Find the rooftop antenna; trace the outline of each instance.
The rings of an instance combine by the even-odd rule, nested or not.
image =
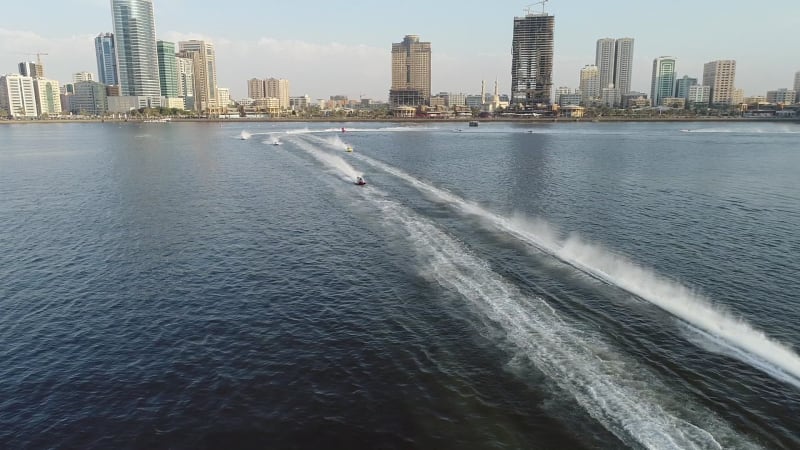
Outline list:
[[[529,5],[528,4],[524,10],[527,16],[528,15],[534,14],[531,7],[535,6],[536,5],[542,5],[542,10],[541,14],[545,14],[545,4],[550,0],[542,0]]]

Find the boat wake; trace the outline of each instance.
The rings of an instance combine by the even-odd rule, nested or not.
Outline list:
[[[607,344],[602,336],[591,330],[577,328],[562,317],[543,298],[525,293],[491,268],[486,261],[476,256],[464,245],[428,219],[396,201],[376,187],[372,195],[361,197],[381,213],[382,223],[394,229],[400,227],[408,235],[408,244],[417,254],[421,263],[420,275],[457,294],[478,318],[472,324],[479,328],[490,327],[489,336],[498,336],[499,344],[510,351],[512,368],[523,370],[528,363],[532,364],[562,390],[567,393],[596,421],[628,445],[664,449],[684,449],[759,448],[708,409],[664,382],[656,373]],[[350,166],[340,158],[306,141],[297,145],[330,169],[340,170]],[[363,161],[397,171],[367,157],[362,157]],[[330,145],[320,139],[314,139],[322,145]]]
[[[337,155],[332,154],[317,148],[312,144],[302,140],[297,139],[291,142],[304,151],[335,172],[342,176],[342,178],[350,182],[355,182],[359,177],[363,177],[364,174],[356,169]]]
[[[574,234],[562,239],[551,227],[529,226],[529,221],[512,219],[495,214],[476,204],[467,201],[447,191],[427,183],[403,171],[359,153],[357,158],[385,172],[404,180],[418,189],[450,204],[468,214],[480,217],[495,227],[599,280],[617,286],[664,310],[686,323],[718,339],[731,350],[726,353],[784,382],[788,381],[795,386],[800,386],[800,357],[788,346],[770,337],[747,322],[721,307],[714,305],[711,300],[683,285],[659,275],[651,269],[643,267],[600,246],[586,242]]]

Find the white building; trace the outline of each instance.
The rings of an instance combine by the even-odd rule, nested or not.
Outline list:
[[[37,107],[39,111],[39,115],[57,115],[61,114],[60,86],[58,81],[41,78],[34,79],[34,89]]]
[[[82,72],[77,72],[73,74],[73,83],[77,83],[83,81],[96,81],[93,73],[84,71]]]
[[[786,105],[793,104],[795,100],[796,96],[796,91],[790,89],[783,88],[771,91],[767,91],[766,100],[769,103]]]
[[[736,64],[736,60],[717,60],[704,64],[703,79],[702,84],[711,88],[710,99],[711,104],[733,104]]]
[[[36,100],[33,78],[16,74],[11,74],[0,77],[0,110],[4,111],[9,115],[15,118],[24,117],[31,118],[35,118],[39,116]]]
[[[184,99],[184,107],[189,110],[194,110],[194,63],[192,58],[176,57],[178,76],[178,96]]]
[[[293,110],[304,110],[308,108],[311,103],[310,99],[308,95],[303,95],[305,96],[300,96],[290,97],[290,108]]]
[[[230,88],[217,88],[217,93],[218,105],[221,113],[226,113],[230,104],[231,97],[230,96]]]
[[[447,94],[447,106],[466,106],[466,95],[462,93],[451,93],[453,92]]]
[[[108,108],[108,112],[114,114],[126,114],[135,110],[152,108],[171,107],[181,108],[180,99],[163,97],[143,96],[111,96],[107,98]]]
[[[688,95],[686,101],[688,105],[708,105],[710,98],[710,86],[700,85],[694,85],[689,87],[688,91]]]
[[[612,87],[606,87],[601,90],[601,95],[600,100],[602,104],[612,108],[615,107],[621,103],[621,95],[619,89]]]
[[[565,86],[561,86],[557,88],[556,87],[554,98],[554,104],[560,104],[560,98],[562,94],[571,94],[573,90],[569,87]]]
[[[601,94],[600,75],[599,68],[595,65],[587,65],[580,70],[580,90],[583,95],[583,100],[584,104],[589,105],[598,100]]]

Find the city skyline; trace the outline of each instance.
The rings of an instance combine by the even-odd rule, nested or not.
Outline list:
[[[514,17],[524,15],[523,4],[506,4],[499,8],[470,8],[470,2],[418,3],[425,12],[413,26],[390,20],[385,6],[368,4],[355,8],[312,1],[310,6],[250,4],[245,16],[238,10],[219,9],[217,3],[197,0],[189,10],[183,1],[154,0],[158,39],[173,42],[202,39],[216,45],[219,85],[229,87],[234,99],[246,96],[246,79],[276,74],[293,81],[292,94],[323,98],[336,94],[385,100],[389,96],[386,88],[390,83],[390,45],[401,36],[417,33],[433,44],[431,91],[479,92],[481,80],[498,79],[502,93],[510,93],[511,45]],[[634,4],[613,0],[600,9],[580,6],[587,2],[552,0],[545,10],[556,17],[553,86],[578,87],[580,67],[594,63],[597,39],[622,35],[637,40],[631,90],[649,92],[653,59],[666,53],[680,59],[679,76],[702,77],[704,63],[725,58],[737,61],[737,86],[748,95],[764,95],[766,91],[792,87],[794,75],[800,68],[800,64],[781,56],[792,53],[790,34],[791,24],[800,22],[800,6],[787,0],[779,0],[760,6],[759,14],[787,17],[785,25],[767,34],[742,32],[755,24],[745,2],[713,1],[699,5],[680,0],[660,17],[665,28],[653,27],[646,19],[655,2],[641,2]],[[94,39],[99,34],[113,31],[107,0],[80,0],[78,6],[47,1],[59,13],[40,18],[29,8],[13,4],[6,8],[8,20],[0,22],[0,73],[13,73],[20,61],[35,60],[34,52],[49,53],[43,59],[46,77],[66,82],[73,72],[95,70]],[[302,17],[300,28],[295,21],[276,21],[268,27],[254,26],[260,15]],[[19,27],[21,23],[42,24],[36,29]],[[454,14],[460,18],[454,26],[446,19]],[[716,10],[715,21],[706,20]]]

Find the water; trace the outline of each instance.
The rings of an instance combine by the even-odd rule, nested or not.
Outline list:
[[[800,297],[800,154],[796,149],[800,126],[777,124],[484,124],[457,132],[458,125],[347,124],[345,134],[337,124],[170,124],[18,125],[0,128],[0,448],[21,448],[797,448],[800,444]],[[361,174],[369,181],[363,188],[352,183]]]

